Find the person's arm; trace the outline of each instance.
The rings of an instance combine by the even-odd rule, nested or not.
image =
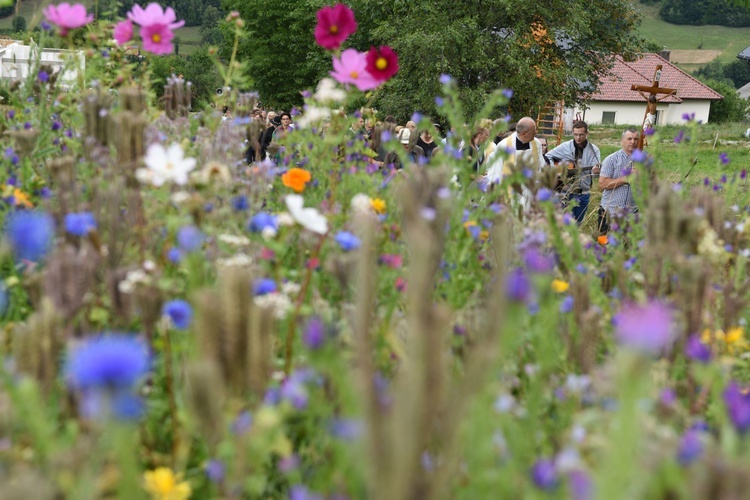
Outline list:
[[[602,190],[611,190],[624,185],[628,184],[627,177],[614,178],[606,177],[602,174],[599,179],[599,188]]]

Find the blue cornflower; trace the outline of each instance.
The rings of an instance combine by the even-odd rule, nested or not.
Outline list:
[[[5,230],[5,234],[9,241],[16,260],[39,261],[44,258],[51,246],[54,235],[54,222],[51,216],[43,212],[20,211],[13,213],[9,218]]]
[[[52,124],[51,129],[53,131],[61,130],[62,128],[62,124],[60,121],[56,120],[54,120]]]
[[[167,302],[162,309],[162,314],[169,316],[172,322],[177,329],[183,330],[188,328],[192,320],[193,314],[192,308],[188,302],[183,300],[178,299]]]
[[[722,165],[726,165],[730,163],[730,160],[727,153],[726,152],[722,152],[719,156],[719,159]]]
[[[361,244],[360,239],[352,233],[345,231],[340,231],[335,235],[335,240],[339,245],[342,250],[347,251],[355,250],[359,248]]]
[[[49,75],[46,71],[42,70],[38,72],[38,80],[41,82],[45,83],[49,81]]]
[[[275,230],[276,230],[278,225],[277,222],[277,218],[274,216],[265,212],[259,212],[252,217],[249,223],[248,228],[251,232],[262,232],[267,226]]]
[[[66,215],[64,220],[66,233],[81,237],[87,236],[92,231],[97,230],[97,223],[92,213],[90,212],[81,212],[79,213],[71,213]]]
[[[200,249],[201,246],[204,239],[204,235],[197,227],[190,225],[192,226],[184,226],[179,229],[177,235],[177,242],[180,249],[189,253]]]
[[[183,252],[179,249],[175,247],[172,247],[167,253],[167,258],[170,262],[174,263],[178,263],[182,260],[183,256]]]
[[[65,370],[67,382],[72,388],[82,390],[102,390],[133,389],[149,370],[150,360],[148,349],[146,343],[136,336],[119,334],[105,334],[87,339],[79,346],[74,348],[69,352]]]
[[[254,295],[258,296],[276,292],[277,290],[277,286],[274,280],[269,278],[264,278],[256,281],[254,285],[253,290]]]
[[[231,203],[232,207],[235,211],[246,211],[249,207],[249,201],[246,195],[238,195],[232,199]]]

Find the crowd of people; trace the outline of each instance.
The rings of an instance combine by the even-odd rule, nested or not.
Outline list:
[[[588,140],[589,128],[585,121],[575,121],[572,126],[572,138],[548,151],[546,138],[537,135],[537,123],[530,117],[523,117],[493,137],[489,137],[498,123],[488,119],[483,120],[473,129],[468,142],[456,136],[455,130],[449,130],[443,138],[433,135],[442,133],[439,124],[419,131],[414,120],[400,126],[394,117],[388,115],[381,123],[357,116],[347,132],[351,138],[365,140],[373,152],[372,162],[379,166],[387,165],[397,169],[403,168],[402,162],[405,157],[409,163],[425,164],[438,155],[450,152],[460,152],[460,156],[469,160],[474,176],[490,184],[497,184],[518,165],[541,170],[550,165],[561,165],[563,169],[556,187],[564,206],[569,206],[578,224],[582,224],[589,208],[592,187],[596,181],[602,194],[598,212],[598,228],[600,235],[607,234],[609,217],[616,213],[637,211],[629,180],[634,172],[633,153],[638,145],[639,131],[631,127],[623,132],[621,140],[622,148],[602,160],[599,148]],[[270,146],[294,129],[293,118],[290,113],[255,109],[253,119],[266,122],[258,140],[257,149],[250,145],[246,158],[248,162],[271,157]],[[404,148],[404,154],[400,155],[386,148],[383,141],[395,137]]]

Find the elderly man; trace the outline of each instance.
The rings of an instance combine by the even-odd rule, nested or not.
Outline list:
[[[629,181],[631,175],[635,173],[633,165],[632,155],[638,145],[639,133],[635,128],[628,128],[623,132],[621,140],[622,149],[608,156],[602,163],[599,182],[599,186],[603,193],[599,210],[599,232],[604,235],[608,230],[607,216],[618,210],[623,209],[635,212],[637,209]]]
[[[563,174],[563,189],[568,203],[574,203],[572,211],[579,225],[583,222],[590,200],[590,192],[592,184],[592,177],[599,174],[600,170],[601,157],[599,148],[588,141],[588,124],[583,121],[575,121],[572,126],[573,134],[573,139],[561,144],[547,153],[546,158],[555,164],[562,163],[567,167]]]
[[[537,129],[535,121],[529,117],[524,117],[517,122],[515,132],[498,143],[496,148],[486,161],[488,168],[486,174],[490,183],[498,183],[502,180],[503,176],[511,173],[514,165],[518,164],[537,169],[542,168],[546,162],[542,152],[541,142],[535,138]],[[508,158],[503,158],[504,152],[508,152]]]

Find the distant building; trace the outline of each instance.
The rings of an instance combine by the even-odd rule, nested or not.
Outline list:
[[[63,72],[57,80],[63,85],[73,85],[77,80],[79,70],[82,74],[85,69],[85,58],[83,52],[64,49],[45,48],[41,50],[36,44],[26,45],[19,41],[0,39],[0,79],[7,80],[20,80],[24,79],[39,66],[50,66],[53,73]]]
[[[657,124],[676,124],[682,122],[683,114],[695,114],[695,119],[707,123],[711,102],[723,99],[723,96],[668,61],[669,53],[665,51],[666,58],[654,53],[642,54],[638,60],[628,63],[618,56],[611,75],[602,81],[599,90],[586,101],[586,109],[579,107],[567,110],[567,115],[574,119],[582,119],[590,124],[641,125],[643,121],[646,107],[646,99],[637,92],[631,90],[631,84],[651,86],[656,66],[661,64],[663,68],[661,78],[659,83],[661,87],[677,89],[677,93],[660,101],[657,107]]]

